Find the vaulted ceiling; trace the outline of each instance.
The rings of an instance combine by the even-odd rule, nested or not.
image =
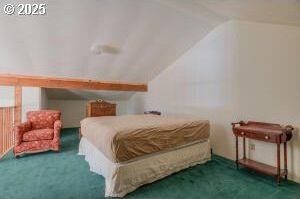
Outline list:
[[[300,25],[300,0],[253,0],[249,1],[241,0],[114,0],[53,0],[49,1],[19,0],[0,0],[0,73],[9,73],[58,77],[68,77],[101,80],[135,82],[147,83],[179,57],[218,25],[230,19],[238,19],[276,23]],[[30,16],[6,15],[3,11],[3,6],[8,3],[16,6],[20,3],[45,3],[47,12],[45,16]],[[57,91],[50,91],[51,97],[67,95]],[[96,45],[101,45],[101,54],[92,53]],[[121,92],[120,95],[112,94],[116,98],[123,96],[130,97],[131,94],[125,94]],[[76,91],[77,95],[89,95],[86,93]],[[103,94],[107,97],[111,94]]]
[[[252,21],[270,23],[278,24],[295,25],[300,26],[300,0],[196,0],[199,4],[204,6],[208,9],[222,16],[226,16],[231,19],[234,19]]]
[[[101,80],[139,82],[147,82],[157,75],[162,69],[170,64],[214,27],[222,21],[220,17],[199,6],[198,18],[186,12],[182,12],[165,4],[150,0],[91,0],[87,1],[77,0],[45,0],[47,12],[45,16],[28,16],[8,15],[1,13],[0,52],[0,63],[1,73],[12,73],[61,77],[71,77]],[[91,53],[91,48],[96,45],[104,45],[116,50],[112,52],[104,52],[99,55]],[[2,5],[12,1],[1,1]]]

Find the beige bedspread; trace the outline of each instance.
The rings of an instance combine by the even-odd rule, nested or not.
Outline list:
[[[116,116],[94,117],[86,118],[81,121],[81,133],[86,138],[104,154],[107,158],[113,162],[124,162],[143,155],[154,153],[159,151],[176,147],[194,142],[198,140],[204,140],[209,138],[209,122],[205,120],[199,120],[187,119],[153,115],[128,115],[124,116]]]

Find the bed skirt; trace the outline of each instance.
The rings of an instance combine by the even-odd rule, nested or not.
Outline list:
[[[79,155],[84,155],[86,160],[89,164],[91,171],[103,176],[105,179],[105,197],[123,197],[128,193],[133,191],[144,184],[150,183],[186,168],[207,162],[211,158],[210,145],[209,140],[196,143],[183,147],[171,150],[148,155],[126,162],[118,163],[114,163],[109,160],[94,146],[84,137],[82,137],[79,146]]]

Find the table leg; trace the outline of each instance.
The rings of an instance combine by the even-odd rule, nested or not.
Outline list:
[[[280,173],[280,144],[277,144],[277,184],[280,185],[281,174]]]
[[[287,145],[285,141],[284,143],[284,166],[285,176],[285,180],[287,180],[287,176],[288,172],[287,167]]]
[[[238,148],[238,136],[236,136],[236,167],[238,170],[239,166],[238,159],[239,155]]]
[[[246,146],[245,137],[243,137],[243,159],[246,159]]]

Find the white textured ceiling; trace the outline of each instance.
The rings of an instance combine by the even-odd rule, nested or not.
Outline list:
[[[231,19],[235,19],[262,22],[280,24],[295,25],[300,26],[300,0],[196,0],[201,6],[205,5],[204,6],[210,10],[223,16],[226,16]]]
[[[210,30],[223,21],[218,16],[209,12],[200,12],[206,9],[199,6],[199,17],[194,16],[153,0],[90,0],[86,1],[78,0],[16,1],[1,1],[0,36],[0,73],[16,73],[20,74],[83,78],[99,80],[139,82],[147,82],[157,75],[160,71],[171,63],[200,39]],[[5,15],[2,8],[4,4],[9,3],[17,4],[25,2],[43,2],[47,4],[47,12],[45,16],[31,16]],[[104,53],[97,55],[91,53],[91,47],[97,44],[104,45],[117,49],[119,53]],[[209,15],[209,19],[205,16]]]
[[[36,75],[79,78],[114,81],[138,82],[147,83],[179,57],[218,25],[231,18],[267,22],[300,25],[300,2],[295,0],[180,0],[50,0],[0,0],[0,73],[12,73],[30,75]],[[20,3],[45,3],[47,11],[46,16],[32,16],[4,15],[3,6],[8,3],[16,6]],[[129,98],[133,93],[115,92],[117,93],[104,92],[76,91],[74,96],[74,91],[48,90],[50,98],[89,98],[99,96],[117,99]],[[112,50],[96,55],[91,52],[91,48],[97,44],[106,46]]]

